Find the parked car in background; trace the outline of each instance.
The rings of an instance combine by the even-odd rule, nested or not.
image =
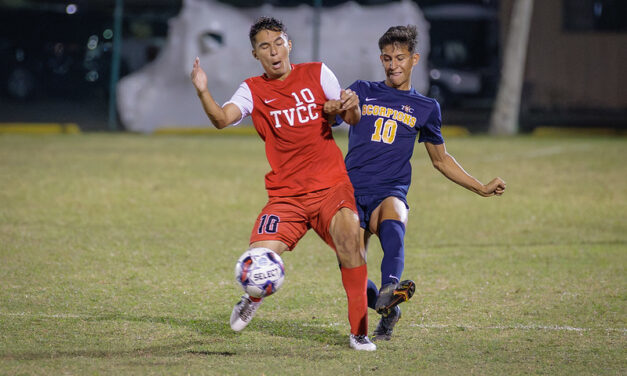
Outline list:
[[[430,22],[430,39],[431,47],[428,62],[429,66],[430,86],[428,96],[435,98],[439,101],[442,107],[454,108],[461,107],[489,107],[495,97],[499,72],[499,30],[497,10],[493,7],[475,4],[446,4],[426,6],[423,10],[425,17]]]

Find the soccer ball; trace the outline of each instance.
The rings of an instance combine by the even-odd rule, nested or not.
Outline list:
[[[235,279],[249,296],[260,298],[271,295],[279,289],[283,283],[284,279],[284,265],[280,256],[273,251],[267,248],[253,248],[244,252],[237,262],[235,268]]]

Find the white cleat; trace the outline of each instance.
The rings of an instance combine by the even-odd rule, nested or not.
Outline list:
[[[367,335],[356,335],[350,334],[349,339],[350,346],[352,349],[364,351],[376,351],[376,345],[370,341]]]
[[[256,311],[261,304],[262,301],[256,302],[252,301],[246,293],[234,307],[230,319],[230,325],[233,330],[238,332],[242,330],[247,326],[254,316]]]

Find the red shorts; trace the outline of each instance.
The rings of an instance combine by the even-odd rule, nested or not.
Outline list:
[[[357,213],[353,188],[349,180],[330,188],[298,196],[278,197],[270,197],[267,204],[262,210],[257,219],[250,238],[250,244],[258,241],[277,240],[286,244],[292,250],[309,229],[313,228],[320,237],[335,250],[335,246],[329,232],[330,223],[334,215],[342,208],[346,207]]]

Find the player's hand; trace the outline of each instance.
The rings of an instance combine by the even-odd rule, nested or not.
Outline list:
[[[503,194],[504,193],[506,188],[506,184],[505,181],[500,178],[497,177],[484,186],[483,193],[482,191],[482,196],[487,197],[495,195],[499,196]]]
[[[358,96],[355,92],[350,89],[349,89],[341,91],[340,100],[342,104],[341,107],[341,111],[344,111],[352,109],[356,107],[359,107],[359,100]]]
[[[199,57],[196,57],[194,62],[192,71],[190,76],[191,80],[199,95],[203,92],[208,90],[207,82],[207,78],[206,74],[199,64]]]
[[[340,113],[341,111],[342,102],[339,100],[328,100],[328,101],[324,103],[323,110],[325,114],[334,116]]]

